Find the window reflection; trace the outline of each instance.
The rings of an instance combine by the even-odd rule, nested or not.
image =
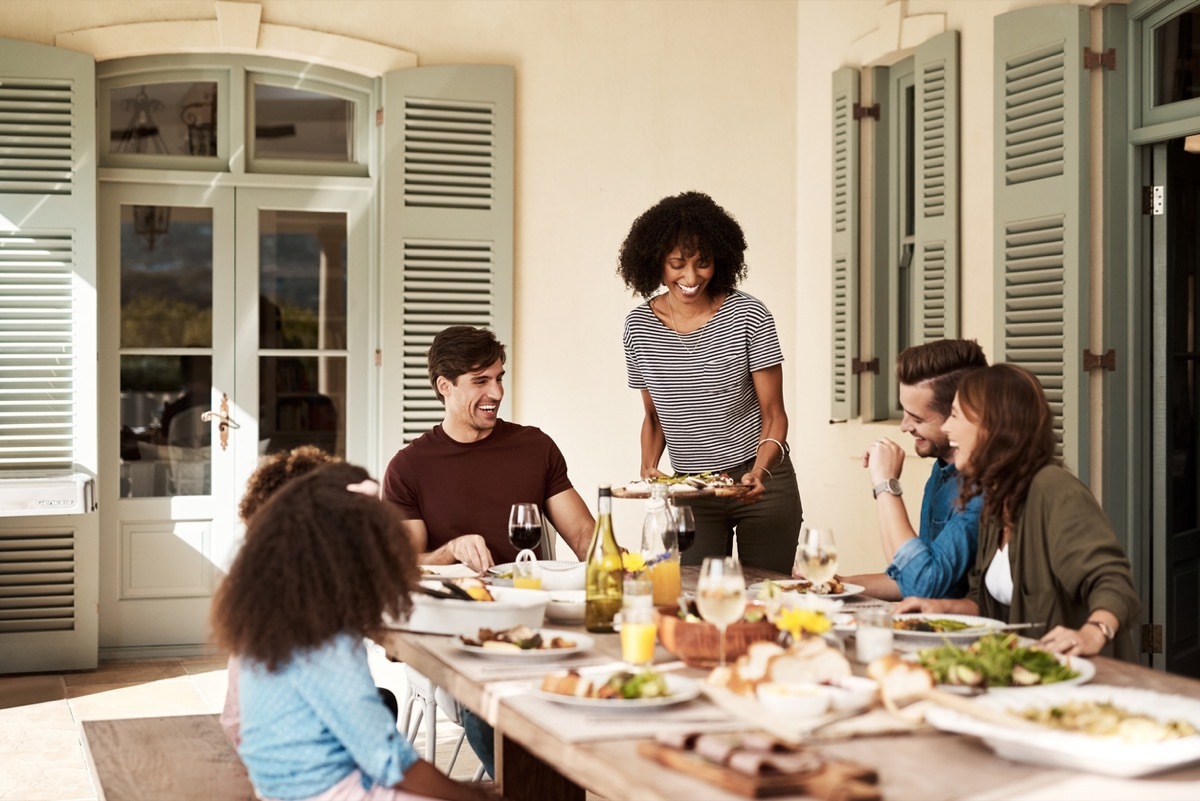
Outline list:
[[[217,156],[217,84],[213,82],[163,82],[113,88],[109,92],[109,116],[111,123],[109,152],[154,155]]]
[[[1171,19],[1156,29],[1154,33],[1154,49],[1156,86],[1155,105],[1164,105],[1200,97],[1200,8],[1194,8]]]
[[[354,139],[354,122],[355,106],[352,101],[326,94],[259,83],[253,83],[255,124],[253,156],[257,159],[280,159],[348,163],[355,162]]]
[[[210,355],[184,354],[171,356],[145,355],[124,355],[120,363],[121,497],[157,497],[173,495],[206,495],[211,493],[211,423],[200,418],[210,407],[212,388],[212,360]]]
[[[123,205],[121,211],[120,270],[121,314],[121,346],[125,348],[170,347],[210,347],[212,343],[212,273],[213,269],[212,210],[207,208]],[[162,227],[152,232],[138,226],[138,215],[142,209],[156,209]]]

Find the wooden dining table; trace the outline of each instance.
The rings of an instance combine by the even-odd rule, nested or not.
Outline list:
[[[390,630],[378,638],[390,658],[410,664],[492,725],[496,732],[496,784],[507,799],[583,801],[586,790],[611,801],[697,799],[723,801],[745,797],[640,755],[638,745],[654,738],[646,725],[692,727],[702,731],[748,728],[746,721],[722,721],[723,711],[703,698],[681,706],[689,709],[669,714],[671,706],[615,718],[534,698],[532,691],[542,675],[561,666],[557,659],[533,664],[486,661],[458,649],[448,636]],[[1164,801],[1200,798],[1200,767],[1196,764],[1138,779],[1124,779],[1065,769],[1033,765],[1001,759],[974,737],[919,728],[910,732],[861,737],[810,745],[824,757],[867,765],[877,771],[880,794],[885,799],[998,801],[1002,799],[1149,798]],[[1200,699],[1200,681],[1102,657],[1094,657],[1095,683],[1140,688]],[[588,664],[620,661],[619,635],[595,633]],[[685,667],[659,646],[655,665],[696,679],[708,672]],[[697,568],[683,568],[684,593],[694,590]],[[747,583],[779,575],[746,568]],[[847,601],[848,608],[885,603],[861,596]]]

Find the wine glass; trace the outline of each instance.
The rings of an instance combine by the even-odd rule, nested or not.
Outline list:
[[[793,570],[810,581],[815,589],[833,579],[836,574],[838,560],[837,549],[832,530],[825,528],[805,528],[800,531]]]
[[[678,548],[681,553],[689,549],[694,543],[696,535],[696,527],[693,510],[688,506],[672,506],[671,511],[671,522]]]
[[[539,508],[536,503],[515,503],[511,508],[508,523],[508,534],[511,544],[519,551],[529,550],[532,558],[532,549],[538,545],[542,536],[542,524]]]
[[[725,667],[725,632],[728,625],[741,619],[744,613],[746,604],[746,588],[741,566],[737,559],[730,557],[706,557],[701,567],[696,590],[696,606],[702,618],[711,623],[718,629],[719,641],[719,667]]]

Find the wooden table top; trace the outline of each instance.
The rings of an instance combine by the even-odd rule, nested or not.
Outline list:
[[[870,765],[878,770],[883,798],[934,801],[971,798],[980,799],[1099,797],[1182,799],[1196,797],[1200,768],[1195,766],[1133,781],[1012,762],[998,757],[973,737],[938,732],[862,738],[816,746],[824,754]],[[637,754],[638,739],[570,742],[504,701],[497,682],[472,680],[447,657],[448,649],[436,646],[444,637],[392,631],[380,639],[391,658],[411,664],[493,725],[502,736],[516,743],[578,785],[607,799],[638,799],[672,801],[679,798],[728,799],[742,798],[714,785],[660,765]],[[1200,682],[1107,658],[1094,658],[1097,673],[1092,683],[1145,688],[1200,699]],[[618,635],[593,635],[598,653],[620,659]],[[538,797],[523,791],[520,782],[505,782],[501,766],[500,786],[509,799]],[[695,585],[697,567],[683,568],[684,591]],[[778,575],[747,568],[747,583]],[[701,678],[706,672],[688,669],[683,674]],[[579,725],[587,725],[583,711]]]

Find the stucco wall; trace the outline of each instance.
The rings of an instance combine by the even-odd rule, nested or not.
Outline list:
[[[860,456],[867,442],[884,434],[912,446],[895,424],[829,423],[830,309],[830,72],[879,57],[878,30],[901,16],[945,13],[945,27],[960,31],[961,76],[962,333],[992,350],[991,120],[993,16],[1029,2],[1006,0],[802,0],[640,0],[573,0],[547,3],[541,0],[262,0],[262,20],[367,39],[413,52],[424,65],[475,62],[513,64],[517,71],[516,271],[511,420],[539,425],[557,439],[571,466],[571,476],[590,505],[598,483],[632,479],[638,464],[639,398],[625,386],[620,337],[622,318],[634,302],[614,274],[616,250],[632,218],[661,196],[688,189],[705,190],[739,217],[750,242],[748,291],[767,301],[778,322],[785,352],[785,396],[791,421],[790,438],[809,521],[834,527],[843,549],[843,571],[882,569],[875,517]],[[213,18],[211,0],[0,0],[0,36],[53,44],[55,34],[95,26],[155,19]],[[636,543],[642,509],[632,502],[617,502],[617,527],[624,544]],[[929,465],[912,458],[903,475],[914,513]]]

